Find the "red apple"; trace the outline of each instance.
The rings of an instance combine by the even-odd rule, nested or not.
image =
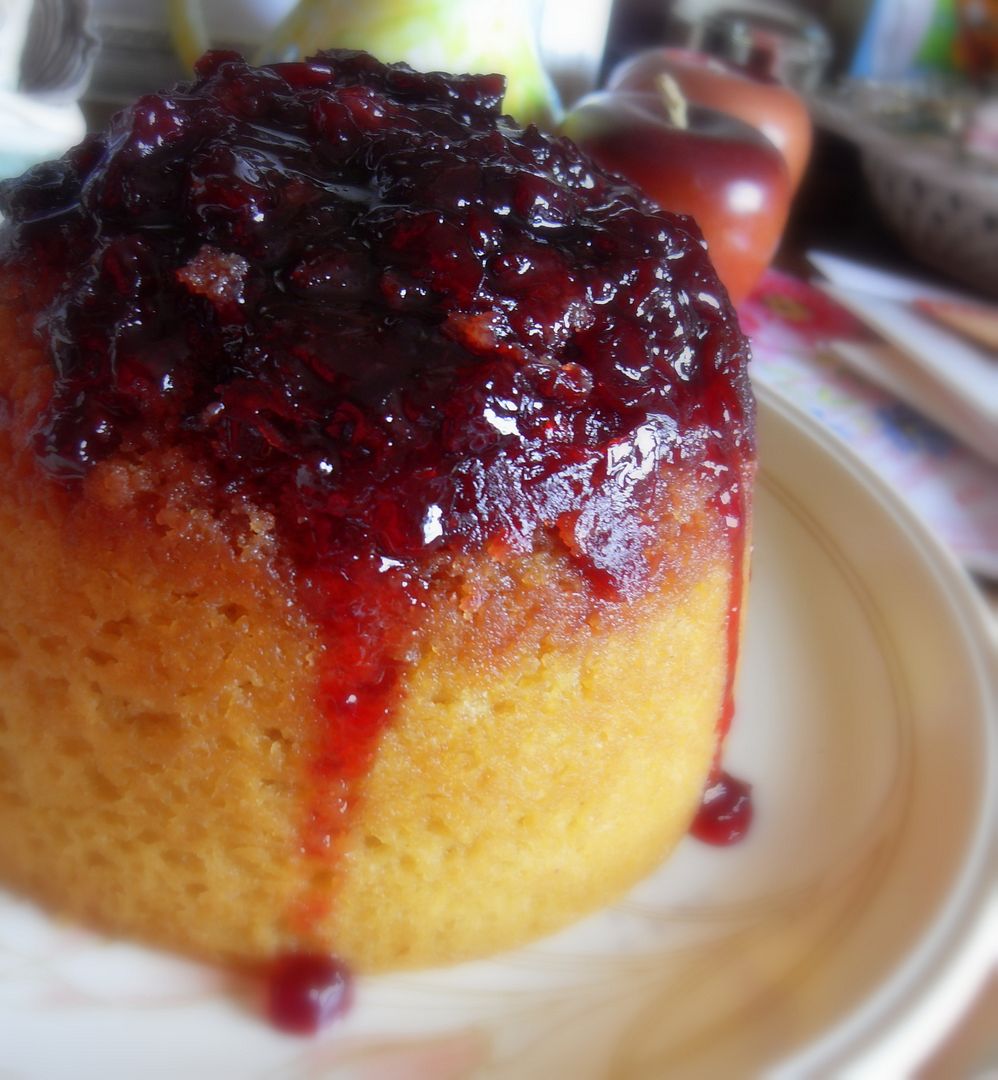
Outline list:
[[[569,113],[562,124],[562,131],[602,166],[635,184],[664,209],[693,216],[703,232],[715,268],[735,304],[746,296],[771,260],[785,225],[791,194],[789,177],[783,157],[757,130],[733,118],[711,110],[690,108],[688,128],[673,124],[668,102],[662,93],[599,92],[583,99]]]
[[[680,48],[659,48],[640,53],[615,68],[607,83],[611,90],[655,93],[659,90],[658,80],[663,73],[675,80],[686,99],[691,103],[720,111],[739,118],[762,132],[785,157],[794,191],[798,187],[809,157],[812,143],[812,123],[805,103],[793,90],[778,82],[755,77],[711,56]]]

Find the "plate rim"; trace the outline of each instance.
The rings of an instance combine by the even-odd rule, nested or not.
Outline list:
[[[884,1068],[915,1068],[931,1054],[962,1015],[998,961],[998,899],[995,867],[998,862],[998,636],[982,599],[960,561],[915,510],[844,438],[822,424],[781,390],[755,379],[752,384],[758,403],[848,474],[849,481],[864,489],[896,522],[900,533],[935,580],[936,601],[944,603],[953,626],[957,627],[984,706],[980,721],[985,749],[981,807],[964,857],[948,891],[916,947],[832,1027],[805,1046],[775,1062],[768,1074],[781,1079],[859,1070],[872,1076]]]

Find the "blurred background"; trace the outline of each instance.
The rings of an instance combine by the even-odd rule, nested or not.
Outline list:
[[[570,135],[606,166],[626,175],[666,208],[696,216],[754,348],[754,378],[804,409],[858,453],[909,502],[964,565],[998,614],[998,0],[503,0],[228,0],[133,3],[128,0],[0,0],[0,178],[61,153],[139,94],[190,77],[193,61],[206,47],[233,48],[259,60],[290,59],[328,46],[358,47],[426,69],[503,71],[509,77],[508,109],[516,119]],[[993,986],[925,1075],[963,1076],[970,1061],[996,1053],[998,994]],[[637,154],[622,153],[618,136],[626,126]]]

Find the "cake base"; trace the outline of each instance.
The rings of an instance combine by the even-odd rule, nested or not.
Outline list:
[[[606,902],[647,872],[683,836],[698,804],[714,751],[725,678],[730,559],[715,544],[658,591],[607,616],[586,617],[578,576],[564,555],[541,553],[505,564],[469,560],[438,587],[428,635],[342,835],[327,858],[303,850],[308,808],[338,795],[320,789],[310,763],[323,722],[314,702],[318,639],[274,569],[266,520],[247,515],[235,535],[197,505],[193,475],[160,491],[148,478],[184,475],[184,461],[98,469],[82,500],[32,478],[3,439],[0,465],[18,479],[0,494],[0,559],[10,583],[0,594],[0,875],[58,910],[141,939],[224,960],[253,963],[287,950],[332,951],[360,972],[443,963],[483,955],[526,941]]]

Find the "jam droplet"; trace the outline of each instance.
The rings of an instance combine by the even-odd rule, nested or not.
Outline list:
[[[313,1034],[349,1009],[353,994],[353,980],[348,968],[332,956],[291,953],[278,958],[271,967],[268,977],[267,1015],[274,1026],[287,1033],[308,1035]]]
[[[702,802],[690,830],[692,835],[703,842],[717,846],[727,846],[738,842],[747,834],[753,815],[750,785],[723,771],[711,773],[704,793]]]

